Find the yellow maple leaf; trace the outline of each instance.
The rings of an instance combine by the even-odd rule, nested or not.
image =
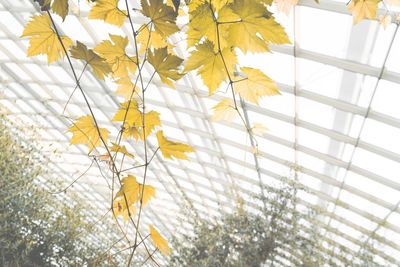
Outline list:
[[[87,48],[86,45],[82,44],[81,42],[77,41],[77,45],[71,48],[70,52],[72,57],[77,59],[81,59],[87,62],[92,68],[94,73],[99,79],[104,80],[105,76],[107,76],[111,71],[111,69],[108,63],[103,58],[98,55],[92,50]]]
[[[167,47],[159,49],[155,49],[154,52],[149,51],[148,58],[149,63],[152,65],[159,76],[162,82],[168,85],[172,88],[175,88],[173,81],[176,81],[181,78],[184,74],[179,73],[178,68],[181,64],[183,60],[177,56],[168,53]]]
[[[71,140],[71,144],[82,144],[87,145],[89,149],[89,153],[96,147],[101,146],[102,142],[99,135],[99,132],[104,141],[107,142],[109,134],[108,130],[104,128],[100,128],[97,130],[95,123],[91,115],[86,115],[78,118],[68,130],[69,132],[73,133]]]
[[[260,71],[260,70],[247,67],[242,67],[241,70],[247,78],[239,81],[234,85],[234,91],[240,95],[243,99],[258,105],[260,97],[271,96],[280,94],[277,86],[275,82],[270,78]]]
[[[40,5],[41,9],[41,11],[49,11],[51,5],[51,10],[55,13],[62,17],[63,20],[65,20],[65,18],[68,13],[69,6],[68,4],[68,0],[34,0],[34,2],[36,2]],[[54,2],[53,3],[53,4],[50,3]]]
[[[213,7],[215,11],[219,12],[220,10],[230,3],[235,2],[232,0],[211,0],[213,1],[209,1],[211,2]]]
[[[382,1],[380,0],[352,0],[348,6],[349,11],[352,13],[353,17],[353,23],[356,24],[360,22],[361,20],[366,19],[375,19],[378,6],[378,4]]]
[[[138,104],[136,100],[132,99],[133,100],[122,103],[116,114],[114,116],[112,120],[113,121],[118,121],[125,122],[130,125],[134,125],[134,124],[137,120],[141,118],[141,115],[139,110],[138,109]]]
[[[133,216],[136,212],[136,204],[140,198],[139,192],[140,187],[138,182],[136,181],[136,177],[129,175],[121,180],[121,188],[117,193],[114,199],[113,203],[113,207],[114,215],[117,216],[122,215],[125,221],[131,216]]]
[[[144,115],[144,120],[145,132],[143,129],[143,113],[138,109],[138,105],[136,100],[131,100],[129,105],[129,101],[122,103],[119,109],[111,121],[119,121],[124,122],[124,131],[122,136],[125,138],[132,137],[136,139],[140,138],[143,139],[148,137],[155,128],[155,127],[160,125],[160,120],[159,113],[155,111],[150,111]]]
[[[193,7],[193,5],[197,5],[193,10],[189,12],[189,19],[190,21],[188,25],[187,36],[187,42],[189,47],[190,47],[198,43],[204,36],[215,44],[217,43],[217,35],[216,24],[213,17],[213,13],[210,8],[208,3],[206,3],[199,5],[195,2],[192,1],[188,7]],[[225,40],[223,37],[219,40]]]
[[[122,146],[115,143],[111,143],[112,145],[111,149],[109,150],[116,153],[121,153],[126,156],[132,158],[134,157],[134,155],[128,152],[125,146],[122,145]]]
[[[146,25],[142,25],[141,29],[137,37],[137,41],[139,45],[140,43],[140,48],[139,53],[142,54],[149,48],[151,49],[154,48],[162,48],[168,46],[168,45],[167,41],[163,39],[161,35],[154,31],[150,32],[147,26]]]
[[[110,40],[105,40],[95,47],[94,51],[104,58],[107,62],[112,67],[113,77],[125,77],[128,75],[128,71],[133,74],[134,74],[137,68],[137,62],[136,57],[131,57],[126,54],[125,50],[128,43],[128,38],[117,35],[110,34]]]
[[[113,205],[115,216],[122,215],[126,221],[129,216],[129,212],[131,216],[135,214],[136,210],[136,206],[142,198],[142,206],[145,206],[152,197],[155,197],[156,192],[154,187],[149,185],[144,185],[138,182],[137,181],[135,176],[129,175],[121,180],[121,188],[117,193],[114,200]],[[143,190],[143,195],[141,194]]]
[[[160,252],[166,256],[171,253],[171,250],[165,238],[163,238],[157,230],[151,225],[150,226],[150,236],[152,240],[155,247],[160,250]]]
[[[69,6],[68,4],[68,0],[54,0],[52,6],[52,10],[57,14],[62,17],[63,20],[65,20],[65,18],[68,13]]]
[[[229,45],[228,40],[228,30],[230,25],[226,22],[232,22],[240,20],[240,17],[236,14],[227,6],[222,6],[217,15],[212,11],[208,2],[198,5],[192,2],[189,6],[196,5],[198,6],[196,8],[189,12],[189,16],[190,22],[188,26],[187,35],[187,42],[189,47],[190,47],[198,43],[204,37],[214,43],[215,49],[218,49],[218,41],[220,42],[219,47],[222,49]],[[218,23],[227,23],[225,24],[220,24],[218,30],[219,35],[217,32],[217,27],[215,19],[217,19]],[[221,3],[225,1],[220,1]],[[214,6],[214,0],[213,3]]]
[[[116,82],[118,85],[118,87],[115,93],[123,96],[128,100],[134,97],[135,96],[134,93],[138,94],[140,93],[140,89],[136,86],[136,88],[134,84],[131,80],[130,77],[126,76],[116,80]]]
[[[139,183],[139,191],[141,195],[143,189],[143,197],[141,198],[142,200],[142,205],[145,206],[151,198],[156,196],[156,190],[153,186],[149,185],[144,185]]]
[[[118,197],[124,198],[124,193],[129,205],[136,203],[140,200],[140,192],[139,188],[140,188],[139,184],[137,181],[135,176],[129,175],[128,176],[123,178],[121,181],[121,186],[120,190],[116,193],[116,198],[120,198]]]
[[[229,98],[225,98],[212,108],[214,111],[212,118],[213,120],[217,121],[221,120],[232,121],[234,117],[238,114],[234,107],[234,105],[233,100]]]
[[[188,156],[184,153],[189,153],[194,151],[192,147],[188,145],[176,142],[171,141],[165,138],[163,134],[163,131],[158,131],[156,135],[157,137],[159,147],[164,157],[168,159],[173,159],[173,157],[180,159],[188,160]]]
[[[214,94],[222,82],[226,81],[228,79],[228,75],[226,71],[225,66],[220,53],[215,52],[213,43],[207,40],[205,42],[196,46],[196,50],[192,52],[189,58],[186,62],[185,67],[185,71],[189,71],[197,69],[197,72],[201,77],[204,83],[209,89],[209,95]],[[226,48],[221,51],[226,64],[226,66],[232,78],[233,76],[235,64],[237,64],[237,58],[235,52],[230,48]]]
[[[65,53],[61,43],[52,27],[50,17],[46,14],[39,16],[33,16],[26,26],[21,37],[29,37],[29,46],[27,54],[29,57],[38,55],[42,54],[47,56],[48,62],[49,64],[65,56]],[[62,42],[66,50],[72,45],[72,41],[69,37],[65,36],[60,36]]]
[[[127,127],[125,127],[125,129],[123,133],[123,137],[125,138],[132,137],[136,140],[140,139],[143,140],[148,137],[155,128],[155,127],[160,125],[160,120],[159,113],[155,111],[151,111],[145,114],[144,118],[145,120],[145,131],[143,131],[143,123],[142,119],[143,113],[139,111],[140,115],[134,122]]]
[[[163,0],[141,0],[142,11],[141,11],[143,15],[151,19],[152,24],[153,23],[155,30],[161,37],[165,39],[172,34],[178,31],[179,29],[176,24],[176,20],[177,14],[172,7],[168,6],[167,4],[163,3]]]
[[[118,8],[118,4],[119,0],[97,0],[92,8],[89,13],[89,19],[98,19],[103,20],[107,23],[119,26],[123,25],[125,20],[127,17],[127,13],[125,10],[121,10]]]
[[[229,24],[229,36],[228,41],[230,44],[239,48],[244,52],[264,52],[269,51],[268,44],[284,44],[289,43],[288,37],[283,27],[275,21],[274,17],[269,13],[263,4],[255,0],[236,0],[230,7],[236,15],[237,14],[240,18],[240,22]]]

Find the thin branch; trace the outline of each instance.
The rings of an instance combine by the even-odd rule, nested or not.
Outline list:
[[[64,192],[65,194],[67,189],[68,189],[72,186],[82,177],[88,172],[93,165],[93,164],[95,161],[95,159],[93,159],[89,167],[81,174],[75,179],[74,180],[73,182],[68,185],[68,186],[61,190],[60,191],[50,192],[49,193],[54,195],[59,194]]]

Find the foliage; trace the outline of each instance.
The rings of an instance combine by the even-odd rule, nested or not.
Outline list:
[[[254,200],[258,203],[257,212],[245,207],[242,200],[238,201],[236,209],[231,213],[225,213],[219,218],[212,222],[207,218],[200,218],[192,215],[187,218],[195,218],[187,221],[193,225],[193,233],[186,234],[173,242],[174,254],[170,257],[169,266],[207,266],[220,267],[225,266],[236,267],[280,266],[280,259],[284,258],[289,260],[293,266],[313,267],[322,266],[378,266],[371,256],[372,247],[365,247],[364,251],[356,253],[344,246],[338,251],[333,248],[326,248],[322,247],[323,230],[319,225],[317,220],[322,211],[311,208],[299,209],[299,202],[296,198],[297,187],[295,183],[281,185],[277,188],[271,187],[265,187],[266,197],[254,196]],[[291,256],[285,255],[284,251],[290,252]]]
[[[67,266],[94,263],[95,258],[101,251],[102,246],[93,244],[78,234],[89,229],[89,225],[82,218],[82,206],[77,205],[71,206],[57,199],[38,186],[35,182],[38,176],[43,173],[39,156],[31,145],[24,143],[16,133],[10,130],[6,120],[0,119],[0,245],[0,266]]]
[[[90,8],[87,18],[120,28],[125,24],[129,26],[129,31],[120,31],[122,35],[110,31],[108,39],[102,40],[91,48],[79,41],[61,34],[62,25],[55,23],[55,16],[60,16],[63,22],[68,22],[69,0],[33,0],[41,7],[42,14],[31,17],[21,36],[29,39],[28,56],[45,55],[49,64],[66,57],[77,87],[86,105],[87,113],[71,119],[72,124],[68,131],[72,134],[71,143],[88,146],[88,155],[94,159],[106,161],[106,170],[111,173],[110,205],[116,228],[129,244],[133,243],[127,265],[131,264],[133,255],[139,245],[143,246],[150,259],[156,263],[152,255],[156,251],[169,252],[156,242],[154,251],[150,252],[143,236],[150,236],[139,232],[142,209],[147,201],[155,196],[156,188],[146,184],[148,169],[152,160],[159,151],[165,159],[189,160],[188,154],[194,152],[194,148],[167,138],[162,129],[160,113],[154,110],[147,110],[146,91],[158,89],[151,86],[154,77],[158,77],[162,83],[173,89],[177,87],[176,82],[188,72],[193,71],[199,75],[211,96],[225,87],[228,95],[213,107],[213,120],[239,118],[254,145],[253,151],[256,155],[258,145],[255,135],[267,129],[259,123],[250,124],[243,114],[242,100],[258,105],[262,98],[280,94],[276,83],[259,69],[244,65],[239,58],[238,54],[267,53],[271,44],[280,45],[290,43],[289,37],[270,11],[273,0],[194,0],[185,2],[177,0],[143,0],[139,1],[111,0],[80,1]],[[112,134],[115,127],[103,128],[100,124],[96,113],[80,80],[87,70],[92,71],[98,79],[118,84],[116,94],[124,97],[112,120],[118,125],[118,134]],[[366,18],[375,18],[379,0],[352,0],[349,7],[356,23]],[[180,57],[173,41],[178,36],[185,36],[187,61]],[[275,0],[278,10],[288,14],[297,1],[293,0]],[[145,152],[143,157],[137,157],[127,148],[133,143]],[[133,17],[140,17],[144,23],[140,26],[133,23]],[[141,168],[141,177],[132,175],[131,170]],[[78,75],[76,65],[83,61],[85,66]],[[123,230],[118,220],[121,216],[127,224]],[[150,70],[150,78],[144,76],[144,69]],[[127,235],[128,229],[134,232],[134,237]],[[153,148],[152,140],[157,140],[157,145]],[[126,158],[135,158],[134,164]],[[103,32],[106,27],[97,29]],[[177,20],[184,22],[178,25]]]

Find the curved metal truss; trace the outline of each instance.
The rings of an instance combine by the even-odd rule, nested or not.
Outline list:
[[[223,92],[210,97],[198,78],[189,73],[177,85],[175,91],[165,87],[156,79],[151,85],[148,103],[159,111],[166,134],[193,146],[197,150],[190,158],[190,163],[163,160],[156,155],[147,181],[158,189],[158,196],[144,213],[144,223],[152,222],[170,236],[190,231],[190,227],[182,222],[181,203],[189,204],[199,215],[215,216],[234,208],[235,195],[239,194],[245,199],[260,191],[260,182],[271,185],[293,171],[306,191],[298,196],[302,205],[321,208],[325,211],[318,220],[324,232],[324,245],[339,248],[346,247],[355,254],[372,241],[378,245],[370,248],[378,264],[400,266],[400,171],[400,109],[398,104],[400,85],[400,64],[396,64],[400,51],[400,37],[397,24],[392,24],[384,31],[377,21],[365,21],[354,27],[344,2],[303,0],[289,18],[277,17],[285,25],[293,43],[289,46],[272,47],[273,54],[259,57],[249,56],[249,62],[263,68],[278,82],[283,96],[267,99],[260,107],[242,102],[246,117],[250,123],[262,121],[270,130],[259,138],[259,153],[256,158],[242,125],[236,122],[216,122],[211,120],[210,108],[223,97]],[[44,183],[54,178],[62,178],[69,184],[92,163],[82,147],[69,145],[69,137],[66,130],[70,123],[68,118],[75,118],[86,113],[82,100],[77,93],[73,95],[62,117],[64,106],[74,90],[75,85],[65,61],[51,66],[42,58],[26,58],[27,42],[19,37],[28,18],[38,11],[31,1],[0,0],[0,104],[9,117],[35,129],[36,136],[48,154],[50,174],[43,178]],[[109,125],[119,103],[111,83],[98,81],[90,72],[85,72],[81,82],[102,125]],[[96,168],[91,168],[73,189],[87,198],[92,219],[101,217],[108,209],[110,195],[106,176],[104,180]],[[77,11],[68,20],[64,29],[70,35],[80,38],[93,45],[107,37],[100,33]],[[142,148],[132,143],[130,147],[140,157],[143,153]],[[296,252],[284,251],[281,257],[296,258]],[[288,260],[282,260],[280,265],[293,265]],[[183,57],[187,56],[178,46],[178,54]],[[127,36],[129,31],[122,29]],[[256,209],[256,204],[249,202]]]

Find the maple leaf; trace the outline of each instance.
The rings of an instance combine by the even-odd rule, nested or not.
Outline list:
[[[131,216],[133,216],[136,212],[136,208],[135,204],[139,201],[140,197],[140,188],[139,184],[134,176],[129,175],[121,180],[121,187],[114,198],[113,205],[114,216],[122,215],[125,221]]]
[[[141,0],[142,11],[141,11],[143,15],[151,19],[151,21],[153,24],[156,32],[165,39],[172,34],[178,31],[179,29],[176,24],[176,20],[177,14],[172,7],[168,6],[167,4],[163,3],[163,0]]]
[[[367,18],[368,19],[375,19],[378,6],[378,4],[382,1],[380,0],[352,0],[348,6],[349,11],[352,13],[353,17],[353,23],[356,24],[360,22],[362,20]]]
[[[124,193],[129,205],[132,204],[137,203],[140,199],[140,188],[135,176],[129,175],[121,180],[121,186],[120,190],[116,193],[116,198],[120,197],[124,197]]]
[[[188,145],[176,142],[171,141],[166,139],[163,134],[163,131],[158,131],[156,135],[160,149],[164,157],[168,159],[173,159],[173,157],[180,159],[188,160],[188,158],[185,153],[189,153],[194,151],[192,147]]]
[[[136,213],[137,209],[135,205],[136,204],[131,204],[128,210],[125,199],[122,197],[118,197],[120,198],[116,198],[113,202],[113,214],[115,217],[120,216],[122,216],[125,223],[129,218],[130,216],[134,216]]]
[[[210,1],[215,10],[216,11],[218,12],[228,4],[234,2],[233,0],[214,0]]]
[[[70,52],[72,57],[77,59],[81,59],[87,62],[92,68],[94,73],[99,79],[104,80],[105,76],[107,76],[111,71],[111,69],[107,62],[101,57],[95,53],[92,49],[88,49],[85,45],[78,41],[77,40],[77,45],[71,48]]]
[[[226,5],[219,10],[217,15],[212,11],[209,3],[205,2],[199,6],[189,13],[190,22],[188,26],[187,35],[187,42],[189,47],[190,47],[198,43],[204,37],[209,40],[215,45],[215,49],[218,49],[218,41],[219,43],[219,47],[222,49],[229,45],[228,40],[228,34],[229,24],[220,24],[217,33],[217,27],[216,22],[221,23],[234,22],[240,20],[240,17],[236,14],[229,8]],[[192,3],[189,5],[193,5],[196,3]],[[213,3],[214,6],[214,0]]]
[[[47,56],[48,62],[49,64],[65,56],[65,53],[62,45],[51,25],[51,21],[49,16],[46,14],[39,16],[33,16],[26,26],[21,37],[29,37],[29,47],[27,53],[28,56],[34,56],[42,54]],[[60,36],[61,40],[64,45],[65,49],[68,49],[72,45],[72,41],[69,37],[65,36]]]
[[[130,104],[128,109],[128,101],[122,104],[112,120],[113,121],[120,121],[125,122],[123,136],[124,138],[133,137],[137,140],[139,137],[143,140],[148,137],[155,128],[155,127],[160,125],[159,113],[155,111],[150,111],[144,115],[144,119],[145,131],[143,131],[143,114],[138,108],[136,100],[131,100]]]
[[[147,26],[143,25],[137,37],[137,41],[140,45],[140,48],[139,53],[142,54],[146,52],[147,48],[162,48],[168,46],[168,45],[167,41],[163,39],[161,35],[154,31],[150,32]]]
[[[133,123],[133,125],[128,125],[125,129],[123,133],[123,137],[125,138],[132,137],[136,140],[140,139],[143,140],[148,137],[155,128],[155,127],[160,125],[160,120],[159,113],[155,111],[151,111],[145,114],[144,118],[145,122],[145,131],[143,131],[143,123],[142,119],[143,113],[139,111],[138,111],[140,115]]]
[[[215,44],[217,43],[217,34],[216,23],[215,23],[212,10],[210,8],[209,3],[206,3],[199,5],[196,8],[189,12],[189,21],[187,33],[187,42],[189,47],[190,47],[198,43],[204,36]],[[192,6],[197,4],[196,2],[191,2],[189,6]],[[225,40],[222,37],[221,40]]]
[[[172,88],[175,88],[173,82],[178,80],[184,75],[178,72],[178,68],[181,64],[183,60],[177,56],[168,53],[167,47],[159,49],[155,49],[154,52],[149,51],[148,58],[149,63],[152,65],[159,76],[162,82],[168,85]]]
[[[51,9],[52,7],[52,11],[53,11],[57,14],[62,17],[63,20],[65,20],[65,18],[68,13],[69,6],[68,4],[68,0],[54,0]]]
[[[192,52],[189,58],[186,62],[185,67],[185,71],[189,71],[197,69],[197,72],[201,77],[204,83],[209,89],[209,95],[214,94],[222,82],[226,81],[228,79],[228,75],[226,71],[224,62],[225,61],[227,68],[232,78],[233,77],[234,69],[235,64],[237,64],[237,58],[235,52],[230,48],[224,48],[221,52],[225,60],[223,61],[220,53],[215,52],[213,43],[207,40],[205,42],[196,46],[196,50]]]
[[[221,120],[232,121],[234,117],[238,114],[234,107],[234,105],[233,100],[229,98],[225,98],[212,108],[214,111],[212,118],[213,120],[217,121]]]
[[[121,180],[121,188],[117,193],[114,200],[113,204],[115,215],[123,215],[126,221],[129,216],[129,212],[132,217],[135,213],[136,209],[136,205],[142,198],[142,206],[145,206],[152,197],[155,197],[156,192],[154,187],[149,185],[144,185],[138,182],[137,181],[135,176],[129,175]],[[129,207],[129,211],[128,210],[127,206]],[[143,190],[143,195],[141,194]]]
[[[237,14],[240,18],[240,22],[229,24],[229,37],[228,39],[230,44],[239,48],[244,52],[265,52],[269,51],[268,44],[282,44],[289,43],[288,37],[283,27],[275,21],[274,17],[268,12],[263,4],[258,2],[255,0],[236,0],[230,7],[236,15]]]
[[[62,17],[63,20],[65,20],[65,18],[68,13],[69,6],[68,4],[68,0],[34,0],[34,2],[37,2],[40,6],[41,7],[41,11],[49,11],[51,6],[51,9],[51,10],[57,14]],[[52,6],[51,3],[51,2],[53,2]]]
[[[97,0],[92,8],[89,13],[89,19],[98,19],[103,20],[107,23],[119,26],[123,25],[125,20],[127,17],[127,13],[125,10],[121,10],[118,8],[118,4],[119,0]]]
[[[139,184],[139,191],[141,195],[143,189],[143,197],[141,198],[142,200],[142,205],[145,206],[151,198],[156,196],[156,190],[153,186],[149,185],[144,185],[143,187],[143,184]]]
[[[126,54],[125,50],[128,43],[128,38],[117,35],[110,34],[110,40],[105,40],[95,47],[94,50],[96,52],[106,60],[108,64],[112,67],[113,77],[125,77],[128,75],[128,71],[133,74],[136,72],[137,64],[136,57],[131,57]]]
[[[89,149],[89,153],[96,147],[101,146],[102,142],[100,138],[99,133],[105,142],[108,138],[109,134],[108,130],[104,128],[99,128],[99,131],[97,129],[94,121],[91,115],[87,115],[81,117],[76,120],[73,124],[67,131],[73,133],[71,140],[71,144],[82,144],[87,145]]]
[[[142,128],[142,122],[140,122],[140,127],[138,127],[139,129],[141,139],[147,138],[155,128],[155,127],[160,125],[161,122],[160,121],[159,113],[155,111],[151,111],[147,113],[146,112],[144,119],[145,123],[145,127],[146,131],[145,132],[145,137],[144,135],[144,131],[140,128]],[[141,113],[142,115],[143,117],[143,113]]]
[[[150,226],[150,236],[152,240],[155,247],[160,250],[160,252],[166,256],[171,253],[171,250],[166,240],[160,234],[151,224]]]
[[[134,85],[134,84],[128,76],[116,80],[116,82],[118,85],[118,87],[115,93],[119,95],[123,95],[125,98],[126,99],[131,99],[133,96],[133,90],[138,94],[140,90],[137,86]]]
[[[126,156],[132,158],[134,158],[134,155],[128,152],[125,146],[122,146],[114,143],[112,143],[111,142],[112,146],[110,150],[111,151],[117,153],[121,153]]]
[[[290,13],[290,12],[295,5],[297,5],[298,1],[299,0],[274,0],[274,1],[276,5],[278,13],[279,12],[283,12],[287,17]]]
[[[242,67],[241,70],[247,78],[239,81],[235,83],[234,90],[237,93],[244,99],[248,101],[253,103],[258,104],[260,98],[264,96],[271,96],[280,94],[277,86],[275,82],[270,78],[260,71],[260,70],[247,67]]]
[[[141,115],[139,110],[138,109],[138,104],[136,100],[132,99],[133,100],[122,103],[116,114],[114,116],[112,120],[113,121],[119,121],[124,122],[124,121],[128,124],[134,124],[137,120],[141,118]]]

